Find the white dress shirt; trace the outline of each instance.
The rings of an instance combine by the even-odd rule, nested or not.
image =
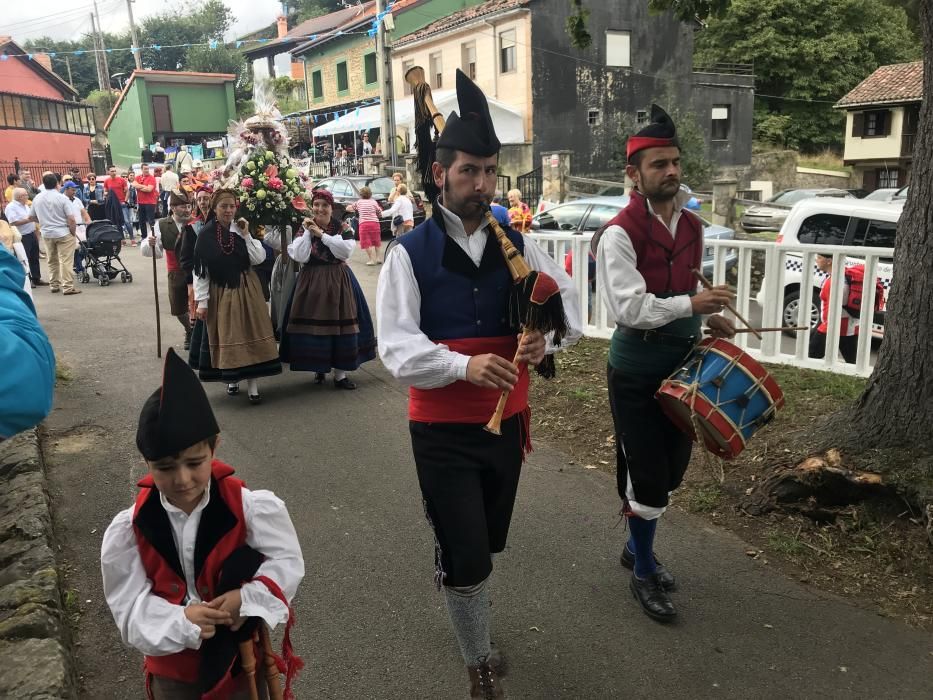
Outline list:
[[[628,233],[620,226],[614,225],[607,228],[601,236],[597,251],[597,275],[598,287],[608,311],[609,316],[618,326],[639,329],[658,328],[677,319],[693,316],[690,296],[683,294],[666,298],[660,298],[648,292],[645,279],[637,269],[637,256]],[[648,201],[649,211],[670,235],[673,242],[680,217],[693,215],[682,207],[686,200],[678,196],[675,200],[674,212],[669,226],[656,214]]]
[[[205,268],[200,276],[194,271],[193,276],[194,297],[198,305],[198,309],[206,309],[210,296],[210,281],[208,272]],[[266,258],[266,251],[259,240],[247,235],[243,240],[245,241],[251,265],[258,265],[264,262]],[[229,230],[237,236],[241,235],[236,226],[236,222],[231,222]]]
[[[377,317],[379,321],[378,343],[380,356],[387,369],[403,384],[423,389],[439,388],[466,378],[466,371],[470,356],[450,350],[446,345],[435,343],[420,328],[421,294],[408,254],[403,245],[394,245],[387,256],[377,285]],[[523,257],[530,268],[549,274],[558,284],[570,330],[563,340],[562,348],[574,344],[582,335],[579,298],[573,283],[564,270],[531,239],[525,237]],[[485,221],[470,236],[465,232],[461,219],[438,203],[444,219],[448,235],[470,258],[476,266],[480,265],[489,233]],[[547,352],[552,353],[557,349],[548,344]]]
[[[168,515],[187,586],[187,596],[183,605],[176,605],[151,593],[152,583],[147,577],[140,555],[132,522],[134,507],[121,511],[105,531],[101,552],[101,567],[105,597],[125,643],[148,655],[164,655],[201,647],[200,628],[188,620],[184,613],[186,605],[202,602],[195,583],[194,548],[202,512],[209,502],[211,491],[207,489],[199,505],[188,515],[168,502],[160,492],[160,501]],[[270,491],[253,491],[243,488],[243,508],[247,531],[246,544],[267,557],[257,570],[257,576],[266,576],[277,583],[287,599],[291,601],[304,574],[304,562],[295,530],[284,503]],[[241,587],[241,617],[261,617],[271,628],[288,620],[288,608],[260,582],[248,582]]]

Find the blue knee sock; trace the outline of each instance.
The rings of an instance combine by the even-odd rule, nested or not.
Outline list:
[[[630,533],[630,538],[626,546],[635,556],[634,574],[639,578],[646,578],[657,571],[653,551],[653,545],[657,524],[657,519],[647,520],[630,515],[628,522]]]

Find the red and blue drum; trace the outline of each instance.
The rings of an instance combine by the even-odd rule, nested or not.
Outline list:
[[[755,432],[771,420],[784,403],[783,393],[777,383],[764,367],[733,344],[721,339],[707,338],[698,344],[681,369],[663,382],[656,395],[665,413],[678,427],[695,441],[701,439],[708,450],[725,459],[734,458],[742,451]]]

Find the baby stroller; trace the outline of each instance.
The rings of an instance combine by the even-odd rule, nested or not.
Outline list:
[[[81,278],[82,283],[89,283],[91,273],[101,286],[107,286],[119,275],[122,283],[132,282],[133,278],[131,273],[126,269],[119,256],[123,238],[123,231],[107,220],[99,220],[88,224],[86,230],[86,240],[80,242],[81,250],[85,257],[84,268]]]

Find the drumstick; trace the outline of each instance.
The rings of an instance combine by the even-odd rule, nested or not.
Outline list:
[[[737,311],[728,301],[724,306],[738,319],[746,325],[751,333],[761,340],[763,340],[763,338],[757,329],[742,316]],[[698,269],[692,269],[692,272],[705,289],[709,290],[713,288],[713,286]]]
[[[803,327],[776,327],[768,328],[746,329],[736,329],[735,333],[764,332],[793,331],[804,331],[810,328],[808,325]]]

